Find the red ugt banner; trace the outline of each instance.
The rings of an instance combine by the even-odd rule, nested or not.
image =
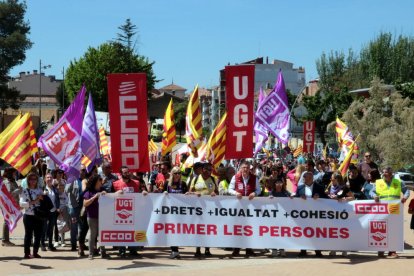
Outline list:
[[[254,65],[242,65],[240,66],[226,66],[225,70],[226,76],[226,88],[227,110],[228,114],[226,138],[226,151],[225,155],[226,159],[230,159],[251,158],[253,155],[253,129],[254,119],[253,115],[254,101],[254,79],[255,69]]]
[[[315,121],[305,121],[304,124],[304,139],[303,137],[304,143],[303,152],[306,153],[313,153],[314,151],[315,131]]]
[[[127,166],[131,172],[145,172],[150,170],[149,162],[148,149],[147,102],[146,79],[146,74],[142,73],[132,73],[128,74],[110,74],[107,76],[108,84],[108,105],[110,120],[112,159],[112,166],[117,169],[123,166]]]

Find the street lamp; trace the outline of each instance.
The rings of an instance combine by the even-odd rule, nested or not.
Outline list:
[[[39,64],[39,127],[41,127],[41,117],[42,99],[42,89],[41,85],[42,73],[42,69],[52,68],[51,67],[51,65],[46,65],[42,66],[42,62],[40,59]]]

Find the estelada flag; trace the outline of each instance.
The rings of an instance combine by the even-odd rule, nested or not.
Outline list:
[[[3,182],[1,178],[0,179],[0,208],[2,212],[4,218],[11,233],[14,230],[17,225],[18,220],[22,217],[22,213],[18,204],[14,199]]]
[[[38,151],[35,135],[30,114],[27,113],[23,116],[19,116],[15,119],[12,122],[0,135],[0,158],[7,162],[23,175],[26,175],[30,170],[32,166],[32,155]]]

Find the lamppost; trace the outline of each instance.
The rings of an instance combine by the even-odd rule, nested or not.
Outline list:
[[[41,121],[42,123],[41,117],[42,99],[42,89],[41,85],[42,75],[42,69],[46,69],[51,67],[51,65],[46,65],[42,66],[42,62],[40,59],[39,64],[39,127],[41,127]]]

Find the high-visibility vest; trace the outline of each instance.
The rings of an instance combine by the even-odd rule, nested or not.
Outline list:
[[[181,180],[186,183],[189,176],[190,175],[185,175],[186,173],[186,169],[187,169],[184,164],[185,163],[181,163],[180,166],[181,176]]]
[[[401,181],[395,178],[393,178],[390,186],[388,186],[384,179],[378,179],[375,184],[376,186],[376,193],[379,198],[383,200],[391,200],[400,199],[401,193]]]

